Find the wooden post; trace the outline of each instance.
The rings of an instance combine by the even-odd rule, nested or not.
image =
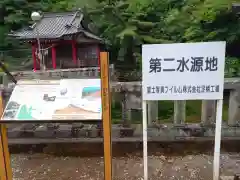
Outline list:
[[[5,165],[5,161],[3,157],[4,157],[3,151],[4,152],[2,143],[0,143],[0,180],[7,180],[7,177]]]
[[[76,42],[74,41],[72,41],[72,55],[73,63],[77,65],[77,53]]]
[[[98,65],[99,67],[101,62],[99,61],[101,60],[100,55],[100,48],[98,44],[96,47],[96,48],[98,60]]]
[[[7,130],[5,125],[1,124],[0,125],[0,176],[1,180],[12,180],[12,171],[10,161],[10,156],[8,147]],[[3,111],[3,106],[2,91],[0,94],[0,114],[2,117]]]
[[[128,117],[129,118],[127,103],[128,103],[127,100],[127,95],[125,90],[122,90],[121,95],[122,95],[121,99],[122,113],[122,119],[123,125],[128,125],[129,121]]]
[[[240,118],[240,92],[239,92],[240,90],[235,90],[235,89],[230,91],[229,101],[228,118],[228,125],[232,126],[236,125],[237,122]]]
[[[111,91],[111,96],[112,94],[111,102],[112,108],[115,108],[116,102],[116,98],[117,94],[112,90]]]
[[[110,96],[109,77],[109,64],[108,53],[106,52],[102,52],[100,53],[101,65],[101,85],[102,105],[102,109],[103,125],[104,145],[104,174],[105,180],[112,180],[112,150],[111,131],[112,127],[111,122],[111,103],[110,99],[111,95]]]
[[[5,165],[4,153],[3,146],[1,138],[0,139],[1,143],[0,144],[0,180],[7,180],[7,177]]]
[[[210,125],[215,123],[216,119],[216,100],[203,100],[202,103],[201,121],[201,123],[204,125]]]
[[[126,114],[127,124],[130,125],[131,124],[132,116],[132,109],[133,105],[132,107],[133,104],[131,100],[131,94],[130,96],[129,92],[125,91],[125,102]]]
[[[34,44],[32,44],[32,52],[33,64],[33,68],[35,72],[37,69],[37,63],[36,50],[36,45]]]
[[[186,101],[184,100],[180,100],[182,101],[174,101],[174,123],[175,125],[182,124],[185,122],[186,116]]]
[[[148,101],[147,104],[147,111],[148,121],[148,125],[152,126],[151,125],[154,123],[152,122],[156,122],[158,119],[158,101]]]
[[[6,89],[7,87],[8,89],[8,82],[9,84],[8,77],[5,73],[2,77],[3,82],[2,83]]]
[[[56,69],[56,50],[55,45],[53,45],[52,50],[52,68],[55,69]]]

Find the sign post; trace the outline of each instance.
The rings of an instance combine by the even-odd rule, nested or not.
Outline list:
[[[101,84],[102,104],[102,108],[103,126],[104,146],[104,172],[105,180],[112,180],[112,150],[111,131],[112,127],[111,126],[111,105],[110,96],[109,77],[109,62],[108,53],[106,52],[102,52],[100,53],[101,75]]]
[[[48,121],[62,123],[67,121],[90,122],[100,122],[103,118],[104,140],[105,180],[112,180],[112,158],[111,129],[111,108],[109,84],[109,70],[108,53],[104,51],[101,55],[101,76],[102,80],[98,79],[71,79],[49,80],[20,80],[16,85],[7,104],[4,113],[3,108],[2,97],[0,93],[0,112],[1,116],[0,129],[0,180],[12,180],[12,175],[10,163],[10,158],[8,149],[7,134],[6,127],[3,123],[17,122],[21,121],[21,123],[35,123],[37,122],[48,123]]]
[[[10,161],[10,156],[8,147],[7,130],[5,125],[1,124],[0,125],[0,179],[3,180],[12,180],[12,171]],[[3,105],[2,92],[0,92],[0,115],[4,114],[3,113]]]
[[[143,119],[143,153],[144,169],[144,180],[147,180],[148,178],[148,156],[147,141],[147,101],[145,100],[143,100],[142,105],[143,117],[142,115]]]
[[[219,176],[220,158],[221,140],[221,136],[222,122],[222,118],[223,100],[221,99],[217,101],[216,116],[215,138],[214,155],[214,159],[213,166],[214,164],[213,171],[213,180],[219,180]]]
[[[143,45],[142,50],[143,76],[142,85],[143,107],[143,122],[144,166],[144,180],[148,180],[147,145],[147,126],[146,105],[146,101],[167,100],[217,100],[216,128],[215,133],[214,164],[213,180],[219,180],[219,169],[220,147],[221,135],[222,113],[223,94],[224,86],[224,76],[225,56],[226,42],[203,42],[201,43],[187,43],[165,44],[161,44]]]

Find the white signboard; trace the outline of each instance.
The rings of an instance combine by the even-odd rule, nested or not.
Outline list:
[[[143,75],[142,85],[143,89],[143,100],[198,100],[223,99],[224,79],[225,49],[226,43],[224,42],[204,42],[202,43],[188,43],[166,44],[159,44],[143,45],[142,49]]]
[[[61,79],[63,80],[46,81],[42,80],[23,81],[19,81],[17,85],[16,85],[8,102],[2,117],[3,120],[8,120],[12,121],[14,120],[19,121],[29,120],[27,121],[42,120],[86,120],[102,120],[101,99],[101,90],[100,79]]]

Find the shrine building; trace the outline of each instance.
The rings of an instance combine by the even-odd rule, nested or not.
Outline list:
[[[99,66],[100,62],[100,49],[104,47],[104,43],[102,39],[93,33],[92,27],[90,23],[85,20],[84,15],[81,11],[72,11],[74,12],[52,13],[43,13],[41,19],[29,27],[21,29],[10,34],[13,37],[30,44],[32,48],[33,70],[40,70],[40,65],[39,63],[41,58],[45,65],[46,69],[66,69],[70,68],[91,67],[95,67]],[[38,53],[39,46],[40,44],[41,53]]]

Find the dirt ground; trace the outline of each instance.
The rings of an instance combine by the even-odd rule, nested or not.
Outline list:
[[[23,154],[12,155],[12,163],[14,178],[14,180],[103,180],[103,175],[104,166],[103,157],[93,157],[89,158],[83,157],[58,157],[41,154],[35,154],[31,155]],[[163,155],[153,156],[149,156],[149,179],[156,180],[212,180],[212,164],[213,156],[206,154],[200,154],[198,155],[189,155],[169,157]],[[113,159],[113,180],[139,180],[143,179],[143,162],[141,157],[137,155],[124,157],[117,157]],[[221,154],[221,175],[233,175],[240,172],[240,154],[236,153],[230,154]]]

